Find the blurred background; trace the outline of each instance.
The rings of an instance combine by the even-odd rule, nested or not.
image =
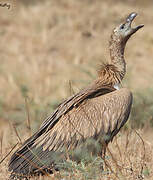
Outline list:
[[[125,57],[127,64],[127,73],[122,85],[130,89],[134,95],[134,102],[130,120],[126,127],[142,128],[151,134],[153,123],[153,51],[153,0],[115,0],[54,0],[10,0],[1,2],[10,3],[11,8],[0,7],[0,133],[7,145],[16,143],[12,140],[14,133],[11,128],[15,126],[18,132],[21,137],[25,136],[28,128],[27,120],[29,115],[32,132],[36,131],[45,117],[51,113],[62,100],[86,86],[97,76],[97,69],[101,63],[108,61],[109,57],[109,48],[108,48],[110,36],[113,28],[120,23],[123,18],[133,11],[139,14],[132,25],[145,24],[144,28],[142,29],[131,38],[126,46]]]
[[[109,61],[109,48],[108,48],[110,36],[113,28],[120,23],[122,19],[132,12],[137,12],[139,15],[135,20],[132,25],[144,24],[145,26],[130,39],[126,46],[125,57],[127,64],[127,72],[122,84],[125,87],[129,88],[132,92],[134,96],[133,106],[130,119],[123,130],[128,130],[129,128],[142,129],[143,138],[146,138],[150,148],[153,146],[152,142],[153,134],[152,130],[153,124],[153,33],[153,0],[106,0],[30,0],[2,0],[1,4],[6,3],[10,4],[10,9],[0,6],[0,149],[1,159],[19,140],[20,136],[23,142],[27,137],[38,129],[41,123],[57,106],[64,99],[86,86],[98,76],[96,71],[101,63]],[[0,167],[0,177],[6,177],[8,161],[6,159],[5,164]],[[146,162],[151,159],[151,155],[150,150]],[[137,158],[137,153],[140,146],[138,143],[135,155]],[[133,140],[132,145],[137,141]],[[135,157],[132,162],[136,162]]]

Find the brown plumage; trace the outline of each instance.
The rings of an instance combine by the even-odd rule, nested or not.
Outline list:
[[[126,43],[130,36],[144,25],[140,25],[134,28],[131,28],[131,23],[137,14],[135,13],[131,13],[122,24],[116,27],[113,31],[110,42],[110,56],[111,62],[108,64],[103,64],[99,71],[97,79],[90,85],[76,94],[70,97],[60,104],[57,108],[42,124],[38,131],[31,137],[13,154],[9,163],[9,171],[12,171],[11,178],[22,176],[22,177],[31,175],[48,170],[50,173],[53,168],[56,170],[59,158],[65,161],[66,157],[64,153],[65,151],[74,150],[80,147],[84,147],[81,145],[86,142],[87,139],[93,138],[100,144],[104,143],[107,145],[119,131],[122,126],[126,123],[130,113],[132,101],[132,94],[128,89],[124,88],[117,90],[114,87],[119,84],[125,75],[126,67],[124,56],[124,50]],[[96,153],[100,154],[103,149]]]

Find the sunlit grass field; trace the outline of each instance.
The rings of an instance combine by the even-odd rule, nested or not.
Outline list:
[[[61,101],[72,94],[77,92],[91,82],[97,75],[96,71],[101,63],[109,60],[109,40],[112,30],[125,16],[134,11],[139,14],[132,25],[141,24],[146,24],[143,28],[130,39],[126,47],[125,57],[127,64],[127,72],[125,78],[121,86],[129,88],[133,93],[134,97],[133,107],[129,121],[124,128],[108,147],[103,173],[99,167],[100,159],[95,159],[86,164],[83,160],[79,165],[74,162],[68,162],[66,172],[62,171],[49,177],[40,177],[39,179],[83,179],[130,180],[151,180],[153,176],[153,116],[153,55],[152,51],[153,47],[153,25],[152,21],[153,17],[152,9],[153,5],[153,1],[133,0],[118,1],[109,0],[105,1],[101,0],[46,0],[42,1],[38,0],[17,0],[15,1],[7,1],[11,4],[11,9],[0,7],[1,18],[0,19],[0,179],[4,180],[9,177],[7,166],[10,156],[5,157],[18,142],[18,144],[11,154],[20,146],[22,142],[38,129],[41,123],[57,106]]]

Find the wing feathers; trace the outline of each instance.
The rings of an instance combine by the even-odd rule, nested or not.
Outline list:
[[[60,121],[50,130],[47,133],[50,139],[53,135],[55,129],[57,133],[57,137],[52,141],[48,140],[44,146],[45,148],[43,149],[49,148],[49,150],[54,150],[54,152],[57,148],[56,145],[59,141],[59,137],[63,140],[66,136],[66,142],[72,142],[72,139],[74,139],[74,134],[77,141],[78,140],[82,138],[85,139],[89,137],[93,137],[96,133],[100,133],[102,129],[104,134],[112,134],[110,133],[114,131],[115,128],[117,132],[124,123],[125,123],[128,118],[129,113],[130,111],[132,100],[131,93],[129,92],[128,94],[124,95],[124,89],[118,91],[116,91],[109,94],[109,96],[105,95],[106,96],[100,96],[93,99],[88,100],[77,108],[73,109],[60,119]],[[41,146],[41,142],[39,145],[40,139],[39,141],[39,137],[35,143],[36,144]],[[45,137],[45,132],[40,138],[42,140],[44,135]],[[126,89],[125,92],[127,91]]]
[[[130,92],[126,89],[121,89],[117,91],[111,92],[115,89],[106,87],[100,87],[94,90],[90,88],[87,93],[85,90],[69,98],[61,104],[59,106],[49,118],[45,121],[37,132],[29,139],[25,143],[17,152],[13,155],[9,164],[9,170],[13,170],[13,172],[26,174],[36,171],[36,166],[40,168],[51,167],[51,164],[55,164],[56,159],[54,155],[55,151],[58,153],[62,153],[63,149],[73,149],[78,146],[88,138],[93,137],[98,139],[100,135],[108,135],[111,137],[117,133],[123,124],[127,121],[130,111],[132,100],[132,96]],[[35,164],[35,166],[31,164],[31,162]]]

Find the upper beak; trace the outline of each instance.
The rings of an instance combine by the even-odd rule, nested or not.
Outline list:
[[[126,24],[128,25],[131,30],[131,34],[135,33],[135,32],[144,26],[143,24],[137,26],[133,28],[131,28],[131,24],[133,20],[134,20],[137,15],[137,13],[133,12],[126,18]]]

